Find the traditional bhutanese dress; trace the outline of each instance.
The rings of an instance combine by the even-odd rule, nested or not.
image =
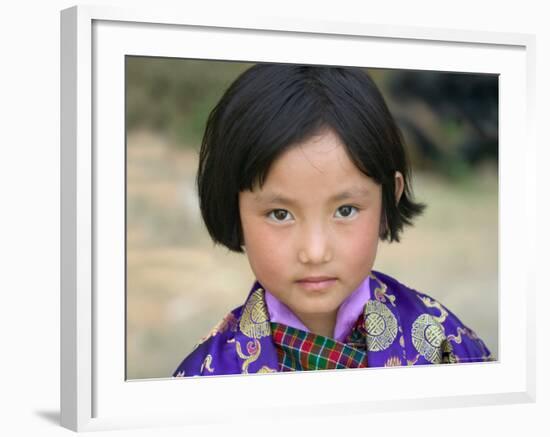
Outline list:
[[[244,304],[227,314],[181,363],[171,376],[177,377],[333,369],[492,361],[490,351],[479,337],[442,304],[429,296],[407,287],[389,276],[373,271],[363,282],[339,307],[333,338],[311,333],[293,313],[258,282],[254,283]]]

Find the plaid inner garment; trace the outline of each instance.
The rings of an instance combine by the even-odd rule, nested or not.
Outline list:
[[[363,317],[360,317],[352,330],[345,343],[339,342],[331,338],[297,329],[280,323],[271,322],[272,337],[277,349],[279,371],[321,370],[330,369],[357,368],[367,367],[367,359],[365,337],[365,331],[363,325]]]

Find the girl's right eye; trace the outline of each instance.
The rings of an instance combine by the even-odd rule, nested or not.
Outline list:
[[[280,222],[284,222],[288,221],[292,219],[292,216],[289,211],[282,209],[275,209],[271,211],[270,211],[268,215],[268,217],[275,221]]]

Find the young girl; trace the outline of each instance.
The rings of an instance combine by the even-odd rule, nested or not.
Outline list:
[[[401,232],[425,206],[412,200],[409,169],[400,133],[378,89],[362,69],[274,64],[258,64],[246,71],[230,86],[209,116],[202,144],[197,180],[202,216],[212,239],[233,251],[246,253],[256,279],[243,305],[228,313],[179,365],[172,376],[214,375],[487,361],[492,359],[483,341],[444,306],[427,295],[407,287],[391,277],[372,270],[379,240],[398,241]]]

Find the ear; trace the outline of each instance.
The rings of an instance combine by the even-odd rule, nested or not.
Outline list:
[[[395,174],[395,179],[394,183],[395,187],[395,193],[396,205],[398,204],[403,193],[404,189],[404,179],[402,174],[398,171],[396,171]]]

